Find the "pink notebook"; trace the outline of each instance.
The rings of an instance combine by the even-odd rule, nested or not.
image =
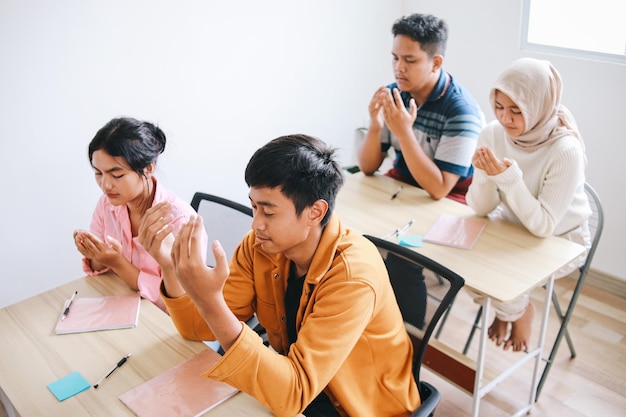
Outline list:
[[[203,414],[237,393],[237,389],[225,383],[203,377],[200,375],[213,366],[220,359],[220,355],[208,347],[205,351],[134,388],[122,394],[119,398],[129,409],[139,417],[195,417]]]
[[[486,220],[482,220],[474,218],[467,218],[444,214],[443,213],[422,239],[426,242],[433,243],[466,249],[471,249],[475,244],[487,223]]]
[[[55,334],[65,334],[117,329],[130,328],[136,327],[138,321],[140,302],[140,296],[135,294],[128,295],[115,295],[109,296],[77,298],[72,302],[69,313],[63,321],[61,314],[57,322],[55,330]],[[64,310],[69,300],[65,304],[63,310]]]

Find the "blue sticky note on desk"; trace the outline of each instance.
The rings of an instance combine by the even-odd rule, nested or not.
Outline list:
[[[402,235],[398,237],[399,243],[399,244],[403,246],[414,247],[422,247],[423,243],[422,236],[420,235]]]
[[[48,387],[58,400],[62,401],[87,389],[92,385],[77,371],[76,371],[56,381],[49,384]]]

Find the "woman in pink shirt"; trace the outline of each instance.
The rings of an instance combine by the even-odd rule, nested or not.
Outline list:
[[[95,174],[96,181],[104,193],[98,201],[92,217],[90,231],[78,230],[74,231],[74,241],[83,258],[83,270],[91,276],[113,271],[132,289],[166,311],[159,289],[162,280],[177,280],[171,258],[171,247],[175,237],[183,226],[195,212],[191,206],[163,187],[157,180],[154,173],[158,156],[165,150],[166,138],[162,130],[153,124],[131,118],[114,118],[99,130],[89,145],[88,155]],[[202,244],[206,255],[208,237],[204,232]]]

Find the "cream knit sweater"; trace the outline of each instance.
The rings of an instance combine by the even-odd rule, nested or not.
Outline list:
[[[584,190],[584,154],[579,140],[573,136],[566,136],[551,144],[529,152],[512,146],[499,122],[495,119],[485,127],[479,136],[478,147],[490,147],[498,158],[507,158],[513,161],[512,165],[499,175],[489,176],[482,170],[476,169],[473,180],[466,197],[468,205],[480,215],[521,224],[534,235],[541,237],[555,235],[564,237],[589,247],[590,243],[587,221],[591,213],[590,207]]]

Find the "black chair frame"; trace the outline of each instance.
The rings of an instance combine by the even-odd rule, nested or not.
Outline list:
[[[251,207],[239,203],[226,198],[220,197],[212,194],[197,192],[194,195],[190,204],[197,213],[203,200],[204,201],[209,201],[232,209],[242,213],[248,216],[252,219],[253,211]],[[265,329],[259,324],[256,314],[245,323],[262,337],[265,345],[268,345],[267,335]],[[220,348],[219,353],[224,354],[223,350]],[[232,253],[227,255],[232,256]]]
[[[200,192],[196,192],[192,198],[192,200],[190,204],[197,213],[201,201],[205,200],[218,203],[225,206],[232,208],[250,216],[252,218],[253,214],[252,208],[231,200],[211,194],[204,193]]]
[[[411,329],[416,327],[407,322],[407,330],[414,346],[413,359],[413,374],[421,395],[422,402],[419,408],[412,413],[411,417],[421,417],[432,416],[440,400],[440,394],[434,386],[420,379],[420,372],[429,341],[441,317],[453,301],[456,295],[463,286],[465,282],[462,277],[440,264],[425,256],[411,249],[377,237],[365,235],[382,253],[391,253],[407,262],[418,266],[435,274],[439,285],[443,285],[446,280],[450,285],[443,297],[427,295],[438,304],[425,326],[418,334]],[[412,314],[408,310],[414,310],[416,306],[406,302],[404,304],[399,300],[399,306],[405,320]],[[405,280],[410,277],[390,277],[393,285],[397,285],[398,279]],[[402,290],[402,288],[393,288],[398,296],[397,290]]]

